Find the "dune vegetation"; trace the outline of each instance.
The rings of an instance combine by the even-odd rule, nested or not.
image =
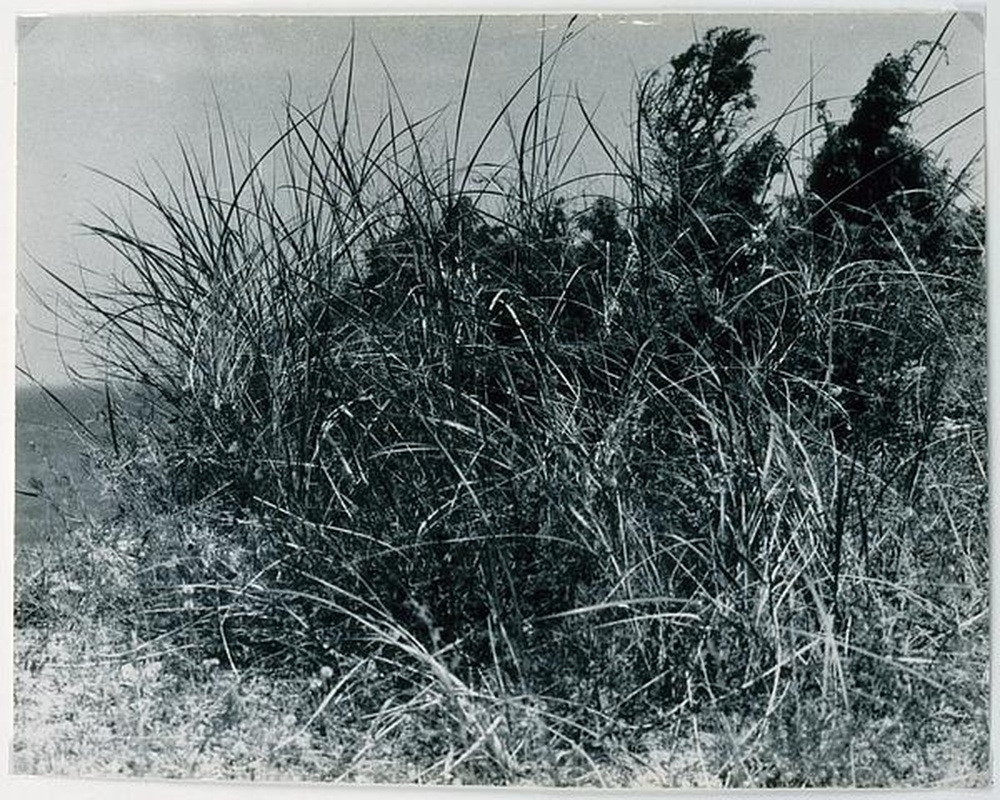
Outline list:
[[[797,141],[781,141],[777,121],[755,120],[754,69],[763,41],[750,30],[718,28],[636,84],[632,141],[610,141],[592,122],[585,100],[553,86],[552,67],[575,33],[573,23],[512,91],[480,142],[462,135],[472,62],[453,116],[415,120],[397,96],[369,132],[352,116],[353,41],[346,47],[328,97],[313,108],[285,103],[282,131],[261,151],[230,133],[221,111],[205,155],[185,149],[183,175],[119,184],[142,218],[109,215],[89,227],[127,268],[111,291],[92,291],[65,281],[100,364],[101,441],[89,460],[115,513],[65,536],[57,556],[40,550],[17,584],[18,721],[13,766],[31,771],[507,784],[785,786],[983,784],[988,776],[985,210],[966,195],[967,170],[953,171],[908,126],[915,109],[947,98],[920,95],[943,47],[939,38],[877,62],[842,120],[797,97],[786,112],[813,121]],[[92,737],[73,738],[74,723],[37,731],[39,699],[58,682]],[[603,172],[579,177],[570,115],[607,158]],[[62,658],[87,663],[95,677],[76,683],[53,666]],[[488,142],[507,136],[509,160],[486,159]]]

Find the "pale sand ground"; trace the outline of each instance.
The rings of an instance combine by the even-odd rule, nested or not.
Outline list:
[[[50,776],[191,778],[284,781],[327,781],[337,778],[355,760],[344,780],[350,783],[399,783],[436,782],[434,773],[428,775],[374,746],[356,762],[357,749],[311,732],[298,733],[311,705],[302,681],[270,681],[257,677],[237,681],[231,672],[210,668],[198,679],[168,676],[155,658],[140,660],[107,657],[121,648],[97,633],[82,636],[56,632],[46,637],[34,630],[16,630],[15,635],[15,712],[11,772]],[[644,787],[722,785],[706,765],[702,749],[688,742],[680,747],[652,747],[642,755],[602,772],[608,785]],[[525,784],[561,782],[549,764],[526,765]]]

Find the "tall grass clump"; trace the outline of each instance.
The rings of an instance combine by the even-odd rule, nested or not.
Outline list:
[[[571,25],[471,144],[462,133],[476,44],[456,115],[415,120],[395,95],[369,134],[354,119],[352,41],[326,98],[313,108],[286,103],[280,134],[261,152],[234,137],[220,117],[204,158],[187,148],[176,180],[121,183],[157,225],[111,216],[90,227],[128,267],[114,292],[77,294],[99,342],[95,352],[120,393],[140,392],[151,401],[146,418],[116,411],[115,453],[106,460],[128,521],[112,528],[135,571],[130,620],[144,636],[170,636],[229,664],[291,673],[329,664],[358,694],[371,736],[422,742],[428,775],[511,783],[539,752],[566,752],[564,780],[602,781],[602,765],[653,729],[713,728],[713,768],[730,783],[805,784],[923,780],[956,721],[984,741],[986,592],[983,211],[960,201],[962,184],[911,136],[907,123],[938,42],[881,61],[841,122],[822,110],[813,157],[800,164],[770,125],[754,131],[752,83],[760,36],[720,27],[638,84],[633,142],[617,144],[601,135],[581,98],[561,96],[553,86],[554,59],[575,35]],[[572,170],[583,137],[607,154],[607,171],[581,179]],[[506,130],[510,160],[499,164],[483,156]],[[909,742],[921,742],[923,756],[898,756]],[[574,114],[583,134],[567,134]]]

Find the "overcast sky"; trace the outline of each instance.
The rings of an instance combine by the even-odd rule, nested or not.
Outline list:
[[[96,208],[119,209],[123,192],[88,170],[92,167],[131,180],[140,168],[155,175],[159,163],[169,174],[177,170],[178,136],[191,140],[197,150],[205,141],[206,115],[216,94],[235,131],[247,132],[260,150],[270,140],[288,88],[301,104],[321,97],[351,32],[351,20],[337,17],[116,17],[22,19],[18,36],[17,264],[22,276],[45,293],[52,291],[32,262],[35,258],[63,275],[73,276],[77,261],[100,273],[113,265],[108,252],[80,233],[79,221],[97,221]],[[765,120],[780,113],[815,69],[814,96],[848,97],[861,88],[873,64],[888,52],[899,53],[918,39],[935,39],[947,16],[911,13],[890,15],[610,16],[583,19],[586,29],[560,57],[555,85],[576,86],[606,134],[625,147],[635,74],[667,63],[713,25],[748,26],[765,35],[767,51],[757,61],[758,118]],[[358,63],[355,90],[362,115],[376,116],[383,104],[386,82],[374,54],[373,42],[383,55],[411,115],[418,116],[457,102],[475,25],[473,17],[357,18]],[[504,97],[527,75],[538,54],[541,17],[487,17],[474,68],[466,130],[469,142],[501,106]],[[59,381],[62,373],[53,341],[30,326],[52,327],[52,320],[26,292],[19,290],[19,362],[49,381]],[[983,69],[983,40],[977,17],[959,17],[949,30],[949,63],[940,67],[925,95]],[[982,104],[982,80],[977,78],[924,109],[916,123],[921,138],[931,137]],[[959,167],[983,142],[983,117],[979,115],[940,142]],[[544,20],[550,42],[567,23],[564,17]],[[597,151],[584,153],[588,169],[601,169]],[[505,146],[500,130],[496,147]]]

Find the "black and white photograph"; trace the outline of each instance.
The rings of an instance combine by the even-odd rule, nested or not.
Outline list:
[[[986,212],[985,5],[978,9],[720,13],[701,11],[447,14],[25,13],[17,16],[13,300],[12,625],[9,772],[16,776],[186,782],[601,789],[977,788],[991,784]]]

